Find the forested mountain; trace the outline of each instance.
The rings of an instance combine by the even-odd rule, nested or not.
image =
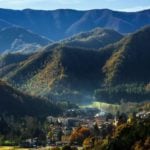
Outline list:
[[[11,68],[9,72],[6,68],[2,68],[3,72],[7,70],[7,77],[10,82],[20,87],[28,92],[31,92],[35,94],[42,95],[46,96],[51,98],[51,97],[55,96],[62,99],[70,99],[70,96],[72,97],[71,99],[77,99],[78,96],[81,97],[85,95],[91,95],[91,93],[94,89],[99,87],[100,83],[103,78],[103,75],[100,69],[105,63],[106,59],[109,58],[112,52],[99,51],[95,50],[89,50],[78,48],[60,46],[52,50],[47,47],[43,52],[35,54],[16,66],[17,67]],[[6,76],[3,74],[1,77],[5,78]]]
[[[106,74],[106,80],[109,82],[123,83],[132,82],[149,82],[150,72],[150,47],[149,38],[150,40],[150,27],[146,27],[134,34],[127,37],[121,41],[120,40],[120,45],[122,46],[117,47],[115,51],[111,57],[107,61],[107,62],[103,68],[103,69]]]
[[[110,57],[112,51],[108,52],[101,50],[99,53],[99,48],[104,46],[115,42],[120,40],[123,36],[115,31],[97,28],[89,32],[80,34],[69,39],[56,43],[50,45],[42,49],[38,52],[34,54],[24,54],[20,53],[8,54],[1,56],[0,61],[0,77],[8,80],[17,86],[21,86],[23,90],[27,90],[27,92],[31,92],[32,94],[36,94],[46,96],[51,98],[54,97],[60,99],[60,97],[70,99],[71,94],[74,98],[71,99],[77,99],[77,97],[84,97],[85,93],[89,96],[94,89],[99,87],[103,75],[100,69],[105,63],[106,59]],[[57,93],[60,89],[59,96]],[[74,44],[75,41],[78,44]]]
[[[125,37],[119,41],[115,43],[110,44],[105,47],[99,49],[85,48],[78,48],[74,46],[70,47],[69,46],[65,46],[65,42],[58,43],[45,47],[42,51],[29,56],[24,60],[24,56],[15,63],[9,64],[9,63],[1,67],[1,77],[17,87],[22,90],[36,95],[45,96],[51,99],[56,99],[60,100],[64,99],[78,101],[92,99],[95,90],[100,88],[96,95],[97,99],[103,99],[109,101],[117,102],[123,99],[128,99],[132,101],[136,101],[145,100],[150,97],[149,89],[149,63],[150,65],[149,56],[149,51],[150,47],[149,43],[150,27],[148,26],[132,34]],[[80,39],[84,39],[83,37]]]
[[[77,33],[85,31],[88,31],[96,27],[108,28],[113,29],[119,32],[124,33],[130,33],[135,31],[143,26],[150,24],[150,10],[148,10],[137,12],[121,12],[109,10],[108,9],[81,11],[66,9],[59,9],[51,11],[35,10],[28,9],[22,10],[21,10],[0,9],[0,27],[3,27],[6,23],[6,26],[11,25],[11,26],[16,25],[32,31],[40,35],[43,35],[49,38],[49,39],[56,40],[62,39]]]
[[[113,30],[107,29],[98,28],[94,29],[88,32],[84,32],[76,35],[61,42],[65,45],[71,46],[74,47],[78,47],[93,49],[98,49],[103,47],[109,44],[110,44],[114,43],[118,41],[122,38],[123,38],[123,36],[117,32]]]
[[[0,114],[19,116],[27,116],[27,115],[31,116],[35,116],[37,117],[41,116],[42,117],[53,114],[54,115],[59,113],[60,111],[60,109],[50,102],[43,99],[37,98],[38,97],[33,97],[23,94],[20,92],[14,89],[10,86],[5,83],[6,82],[0,81]]]
[[[134,101],[148,100],[150,97],[150,83],[149,85],[150,80],[149,75],[150,77],[150,69],[149,71],[150,65],[150,41],[149,43],[150,35],[150,27],[148,26],[137,32],[133,34],[126,37],[119,42],[115,44],[105,48],[105,50],[109,50],[114,49],[114,51],[112,55],[107,61],[105,65],[104,65],[102,69],[105,75],[104,81],[106,86],[96,92],[96,96],[99,100],[101,98],[111,102],[112,99],[115,99],[117,101],[121,99],[127,100]]]
[[[40,48],[42,46],[44,46],[52,42],[46,38],[43,37],[30,31],[20,27],[8,27],[6,28],[2,28],[0,31],[0,53],[16,52],[19,51],[24,53],[28,53],[33,52]]]

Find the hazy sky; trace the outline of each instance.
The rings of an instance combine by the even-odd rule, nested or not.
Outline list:
[[[136,11],[146,9],[150,9],[150,0],[0,0],[0,8],[4,8],[19,9],[23,9],[27,8],[38,9],[50,10],[62,8],[66,8],[82,10],[93,9],[98,9],[107,8],[115,10],[128,11]]]

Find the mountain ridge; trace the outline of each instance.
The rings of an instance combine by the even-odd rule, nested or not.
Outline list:
[[[43,35],[53,40],[59,40],[71,36],[80,32],[85,32],[97,27],[108,28],[113,29],[119,32],[124,34],[133,32],[138,29],[148,24],[150,24],[150,10],[141,11],[135,12],[122,12],[105,9],[99,9],[83,11],[73,10],[68,9],[46,10],[48,11],[40,10],[36,10],[28,9],[22,10],[0,9],[0,19],[2,19],[10,23],[11,24],[17,25],[23,27],[41,35]],[[12,16],[16,16],[14,20]],[[20,21],[20,20],[24,20],[25,21]]]
[[[53,45],[49,45],[45,47],[42,51],[34,54],[30,56],[25,60],[15,64],[15,66],[11,66],[7,65],[1,68],[5,74],[0,76],[5,79],[10,83],[22,90],[33,94],[42,96],[47,97],[51,99],[58,100],[70,100],[75,102],[93,100],[94,91],[101,88],[103,89],[103,95],[108,95],[113,92],[120,92],[124,93],[119,99],[124,98],[129,95],[130,100],[137,100],[141,99],[143,93],[143,98],[149,98],[149,74],[150,76],[149,67],[149,60],[150,54],[149,50],[150,46],[149,40],[150,32],[150,25],[132,34],[126,36],[120,40],[114,43],[109,44],[104,47],[99,49],[85,48],[73,47],[57,43]],[[118,102],[118,98],[113,98]],[[136,94],[139,95],[137,99]],[[104,91],[106,88],[107,92]]]
[[[78,34],[76,34],[76,35],[66,39],[62,40],[62,44],[69,46],[76,47],[84,48],[89,49],[98,49],[106,46],[107,45],[114,43],[122,39],[123,37],[124,36],[119,33],[113,30],[109,29],[96,28],[94,29],[93,29],[87,32],[82,32]]]
[[[48,44],[52,42],[48,39],[32,32],[32,31],[25,29],[21,27],[13,26],[14,27],[10,27],[2,28],[0,31],[0,53],[18,52],[21,51],[19,52],[27,53],[34,52],[41,47]]]

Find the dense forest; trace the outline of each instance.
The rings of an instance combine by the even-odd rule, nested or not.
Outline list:
[[[150,47],[149,40],[150,27],[148,26],[132,34],[123,37],[115,31],[98,28],[89,32],[80,34],[60,42],[60,43],[51,44],[45,47],[37,53],[31,54],[6,54],[0,58],[0,77],[2,78],[20,90],[29,94],[36,95],[55,100],[68,100],[75,103],[92,101],[95,95],[96,100],[105,101],[115,103],[119,102],[122,99],[129,101],[141,101],[148,100],[150,95],[149,92],[149,74],[150,76],[149,67],[149,51]],[[95,47],[91,48],[88,46],[90,39],[94,46],[96,41],[100,48],[101,46],[101,40],[104,45],[106,40],[108,45],[98,49]],[[71,44],[75,41],[81,44]]]
[[[10,116],[10,115],[21,116],[29,116],[44,117],[50,115],[55,115],[61,113],[61,109],[51,102],[44,99],[39,98],[32,96],[27,95],[20,92],[16,90],[15,90],[10,86],[5,83],[6,82],[0,81],[0,113],[3,114]]]

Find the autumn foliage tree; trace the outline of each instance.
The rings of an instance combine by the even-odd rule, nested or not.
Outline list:
[[[73,132],[70,137],[70,142],[71,144],[77,142],[78,144],[82,144],[85,139],[91,135],[90,129],[85,127],[80,127],[78,128],[74,131]]]

